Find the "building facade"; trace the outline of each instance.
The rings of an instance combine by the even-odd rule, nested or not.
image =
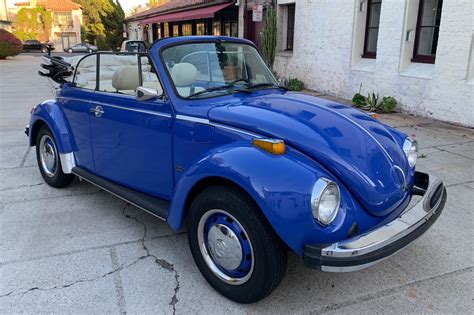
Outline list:
[[[34,0],[27,2],[21,2],[15,3],[15,8],[13,12],[17,12],[23,8],[34,8],[38,6],[45,7],[46,11],[50,11],[52,15],[52,26],[50,30],[48,30],[49,39],[48,40],[53,42],[56,50],[63,50],[64,48],[81,42],[82,9],[80,5],[71,1],[65,0],[46,0],[32,1]],[[15,29],[15,22],[13,25]]]
[[[474,0],[330,0],[277,0],[278,24],[278,48],[274,69],[279,75],[302,80],[307,88],[349,99],[360,90],[362,94],[373,93],[395,97],[403,110],[418,115],[474,127]]]
[[[239,35],[238,16],[239,11],[234,1],[224,0],[174,0],[157,7],[141,12],[126,19],[126,27],[127,39],[134,40],[142,40],[150,43],[160,38],[193,35],[223,35],[236,37]]]
[[[0,0],[0,29],[4,29],[10,32],[11,32],[11,23],[12,25],[10,18],[9,13],[7,9],[7,5],[6,0]]]

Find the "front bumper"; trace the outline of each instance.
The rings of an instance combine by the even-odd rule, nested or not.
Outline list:
[[[421,200],[411,208],[405,211],[394,220],[372,231],[332,244],[306,244],[304,250],[304,262],[305,266],[328,272],[348,272],[363,269],[372,265],[394,254],[408,245],[420,236],[437,220],[443,209],[447,198],[446,190],[441,180],[433,176],[416,171],[413,194],[422,196]]]

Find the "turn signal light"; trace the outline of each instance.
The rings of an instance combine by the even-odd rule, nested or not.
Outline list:
[[[280,155],[285,154],[286,150],[285,144],[283,140],[271,139],[254,139],[252,142],[253,145],[275,155]]]
[[[378,119],[378,114],[376,113],[369,113],[370,116],[375,119]]]

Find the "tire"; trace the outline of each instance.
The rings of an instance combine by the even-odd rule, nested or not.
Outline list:
[[[214,289],[231,300],[241,303],[254,303],[268,296],[280,283],[286,271],[287,261],[287,250],[261,213],[257,205],[245,194],[237,189],[226,186],[211,186],[199,194],[191,204],[188,225],[188,239],[191,251],[196,264],[203,276]]]
[[[36,154],[38,166],[41,174],[45,182],[49,185],[56,188],[61,188],[67,186],[73,181],[75,176],[71,174],[66,174],[62,171],[62,167],[57,148],[56,140],[49,129],[45,126],[42,126],[39,131],[36,140]]]
[[[68,49],[68,53],[73,53],[73,51],[70,47],[70,49]]]

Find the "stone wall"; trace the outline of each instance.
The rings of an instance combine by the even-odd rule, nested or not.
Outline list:
[[[382,5],[376,59],[361,58],[365,30],[366,8],[366,0],[278,0],[278,9],[280,34],[278,51],[274,68],[278,74],[286,77],[297,78],[305,82],[307,88],[349,99],[362,87],[362,93],[374,92],[384,96],[393,96],[399,101],[401,109],[413,114],[474,127],[474,55],[473,51],[474,25],[474,0],[458,0],[444,1],[442,13],[436,60],[435,64],[412,63],[414,35],[419,0],[383,0]],[[294,48],[292,52],[282,50],[285,39],[285,4],[296,2]]]

